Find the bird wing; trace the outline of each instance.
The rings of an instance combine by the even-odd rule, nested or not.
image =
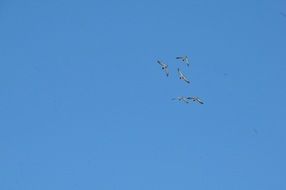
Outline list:
[[[185,77],[183,77],[183,80],[188,83],[190,83],[190,81]]]
[[[183,59],[183,57],[176,57],[176,59]]]
[[[169,76],[169,70],[166,68],[164,68],[164,70],[167,76]]]
[[[190,83],[190,82],[187,78],[183,73],[181,73],[182,77],[185,82]]]
[[[187,98],[183,98],[182,101],[186,102],[184,103],[188,103],[190,102],[185,99]]]
[[[158,60],[157,63],[161,65],[163,68],[164,64],[162,62]]]
[[[184,76],[183,75],[179,68],[177,70],[180,76]]]
[[[200,104],[204,104],[204,102],[198,98],[196,99]]]

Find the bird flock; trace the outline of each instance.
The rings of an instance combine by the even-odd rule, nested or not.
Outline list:
[[[186,103],[187,104],[191,102],[195,102],[200,104],[204,104],[204,103],[199,97],[193,96],[179,96],[175,98],[172,98],[172,100],[176,100],[180,102]],[[163,70],[167,77],[170,75],[169,68],[169,66],[165,63],[162,61],[158,60],[157,62],[161,67],[162,71]],[[181,70],[180,68],[177,68],[177,72],[180,80],[184,81],[185,83],[190,84],[190,81],[186,76]],[[187,56],[178,56],[180,57],[176,57],[176,59],[181,61],[183,63],[189,68],[190,66],[189,57]]]

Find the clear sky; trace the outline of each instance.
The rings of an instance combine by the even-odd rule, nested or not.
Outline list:
[[[108,0],[51,0],[47,1],[31,0],[0,0],[0,190],[7,190],[191,190],[255,190],[286,189],[286,109],[286,18],[282,13],[286,13],[286,2],[282,0],[241,0],[237,1],[221,0],[165,0],[124,1]],[[206,104],[184,104],[170,99],[181,95],[201,97]],[[156,62],[157,58],[164,61],[170,66],[170,77],[166,77]],[[187,68],[174,57],[188,54],[191,59],[191,67]],[[179,80],[176,71],[179,66],[191,81],[190,86]]]

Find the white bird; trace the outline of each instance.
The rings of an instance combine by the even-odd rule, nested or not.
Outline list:
[[[204,102],[198,97],[189,97],[186,99],[189,99],[193,101],[194,102],[201,103],[199,104],[204,104]]]
[[[188,101],[198,102],[196,103],[204,104],[204,103],[200,98],[196,97],[181,96],[179,96],[177,97],[172,99],[172,100],[176,100],[186,103],[191,103]]]
[[[188,97],[183,96],[179,96],[175,98],[172,98],[172,100],[177,100],[185,103],[189,103],[189,101]]]
[[[164,73],[165,71],[167,78],[169,76],[168,65],[164,63],[163,62],[158,60],[157,62],[161,67],[163,71],[164,69]]]
[[[187,64],[187,66],[191,65],[189,64],[189,60],[188,56],[178,56],[180,57],[176,57],[176,59],[180,59],[181,60],[186,64]]]
[[[190,83],[190,82],[186,77],[180,70],[179,67],[177,70],[179,75],[179,79],[183,80],[188,83]]]

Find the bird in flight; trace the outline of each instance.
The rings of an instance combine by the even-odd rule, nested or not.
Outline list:
[[[164,73],[165,71],[167,78],[169,76],[168,65],[159,60],[157,62],[161,67],[163,71],[164,69]]]
[[[172,100],[177,100],[185,103],[189,103],[189,97],[183,96],[179,96],[175,98],[172,98]]]
[[[189,60],[188,56],[178,56],[180,57],[176,57],[176,59],[180,59],[181,60],[186,64],[187,64],[187,66],[191,65],[189,64]]]
[[[196,97],[181,96],[179,96],[175,98],[172,98],[172,100],[176,100],[186,103],[190,103],[190,101],[196,102],[200,104],[204,104],[204,103],[200,98]]]
[[[281,15],[285,17],[286,17],[286,14],[284,12],[280,12]]]
[[[194,102],[196,102],[200,104],[204,104],[204,103],[200,98],[196,97],[187,97],[187,99],[189,99],[193,101]]]
[[[190,82],[186,77],[180,70],[179,67],[177,70],[179,75],[179,79],[183,80],[188,83],[190,83]]]

